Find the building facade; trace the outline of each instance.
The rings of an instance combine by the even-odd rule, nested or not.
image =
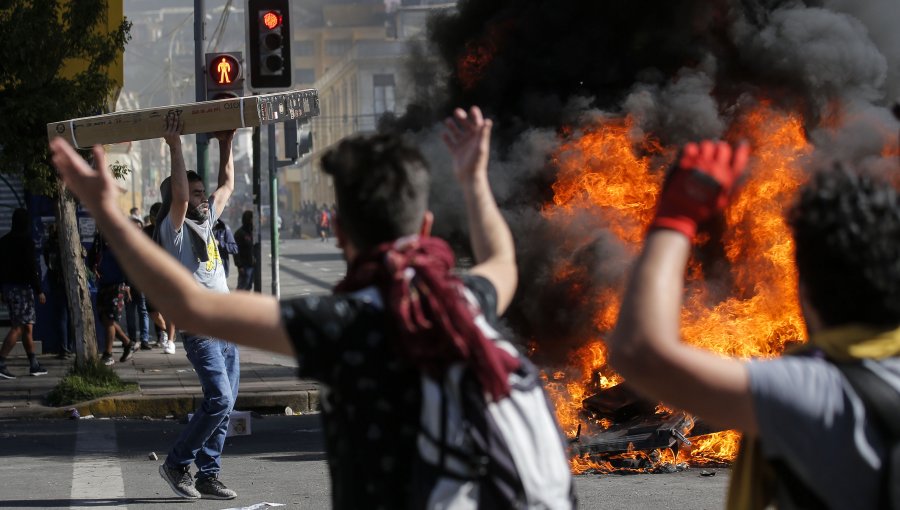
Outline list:
[[[380,37],[376,37],[376,26],[352,32],[368,36],[351,38],[347,36],[346,27],[334,33],[336,23],[363,20],[364,16],[348,16],[350,6],[332,12],[340,12],[343,17],[326,18],[333,25],[324,27],[322,38],[327,56],[328,40],[334,48],[347,49],[338,60],[328,62],[311,86],[319,91],[321,115],[312,120],[313,151],[302,158],[295,167],[288,168],[284,176],[285,185],[289,187],[292,203],[285,205],[289,208],[296,208],[308,203],[329,206],[335,202],[332,179],[320,171],[318,162],[322,153],[346,136],[361,133],[371,133],[377,130],[379,120],[386,114],[402,115],[413,96],[408,63],[412,42],[424,36],[428,16],[438,10],[455,8],[455,3],[420,2],[414,5],[396,5],[384,16],[378,16],[372,10],[371,23],[380,20]]]

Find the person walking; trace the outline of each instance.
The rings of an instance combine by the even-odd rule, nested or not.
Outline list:
[[[326,242],[328,237],[330,236],[331,222],[330,214],[327,208],[323,206],[322,210],[318,214],[317,223],[317,227],[319,234],[321,242]]]
[[[28,211],[22,207],[13,211],[11,230],[0,239],[0,294],[7,305],[11,326],[0,349],[0,379],[16,379],[6,365],[6,360],[16,343],[21,338],[29,363],[29,374],[35,376],[47,374],[46,369],[37,361],[34,349],[33,328],[36,320],[35,305],[35,294],[42,305],[47,300],[41,288],[41,277],[34,250],[34,242],[30,234],[30,225]]]
[[[237,495],[220,480],[221,460],[229,418],[238,394],[240,372],[238,347],[218,337],[198,333],[191,328],[181,333],[185,352],[200,380],[203,391],[203,403],[179,436],[159,470],[161,476],[179,496],[188,499],[233,499]],[[162,246],[191,273],[199,286],[217,293],[228,294],[223,262],[211,227],[221,215],[232,194],[234,186],[234,168],[232,150],[234,131],[214,133],[218,141],[220,158],[217,188],[207,197],[204,182],[197,173],[186,171],[181,142],[182,120],[169,117],[165,139],[169,147],[172,160],[171,174],[160,186],[163,204],[157,219],[157,236]],[[151,299],[157,307],[163,308],[167,296],[151,295]],[[190,463],[195,463],[198,468],[196,482],[189,471]]]
[[[121,327],[120,323],[126,302],[132,300],[131,290],[126,280],[126,276],[119,262],[110,248],[99,228],[95,235],[89,258],[89,264],[97,282],[97,307],[106,340],[104,352],[101,357],[101,362],[109,367],[115,363],[113,356],[113,345],[117,338],[122,342],[123,353],[118,361],[124,362],[132,358],[137,346]]]
[[[163,354],[175,354],[176,350],[175,340],[176,334],[176,329],[174,323],[166,320],[149,299],[144,295],[148,314],[156,329],[157,339],[156,346],[162,349]],[[162,206],[162,202],[156,202],[150,206],[148,219],[142,231],[150,238],[156,240],[156,218]]]
[[[51,314],[53,318],[56,333],[59,339],[59,349],[57,353],[57,359],[67,359],[75,354],[75,336],[70,329],[68,307],[68,299],[65,286],[61,251],[57,223],[50,223],[47,229],[47,239],[44,245],[42,253],[47,271],[47,277],[51,294]]]
[[[356,136],[343,140],[322,156],[323,170],[334,178],[339,214],[333,227],[347,265],[347,274],[331,296],[304,296],[280,302],[272,296],[243,292],[224,294],[196,286],[184,269],[124,226],[122,218],[110,213],[119,192],[109,172],[94,172],[62,137],[52,140],[53,162],[67,184],[102,226],[123,235],[116,245],[135,277],[151,298],[169,296],[162,309],[189,330],[225,336],[245,345],[297,356],[300,376],[316,378],[323,386],[322,413],[334,508],[526,508],[573,509],[573,485],[562,438],[540,386],[539,374],[498,331],[498,315],[507,309],[517,287],[517,269],[512,236],[490,190],[487,173],[491,124],[475,106],[467,112],[458,108],[449,120],[445,138],[464,197],[476,265],[463,277],[456,276],[452,250],[443,240],[429,236],[434,217],[428,209],[430,173],[422,155],[395,135]],[[519,438],[515,445],[496,440],[511,430],[490,430],[490,452],[483,453],[485,435],[474,436],[475,422],[438,436],[433,431],[440,423],[459,425],[444,413],[451,405],[435,381],[452,381],[465,377],[482,408],[476,419],[527,415],[541,421],[541,427],[511,426]],[[501,470],[513,482],[498,487],[485,471]],[[529,404],[513,403],[512,392],[528,391]],[[495,462],[497,450],[505,451],[504,462]]]
[[[126,302],[125,309],[127,332],[129,338],[135,341],[140,341],[139,345],[141,350],[153,350],[149,340],[150,317],[145,296],[137,287],[132,284],[128,283],[131,299]],[[131,219],[135,226],[143,231],[144,225],[132,216]]]
[[[237,247],[237,253],[235,256],[235,264],[238,269],[238,275],[237,290],[252,290],[253,286],[253,279],[256,262],[254,246],[253,223],[253,212],[250,210],[246,210],[242,213],[241,220],[241,227],[236,231],[234,236]]]

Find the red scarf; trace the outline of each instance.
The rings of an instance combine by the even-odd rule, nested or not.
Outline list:
[[[434,377],[442,377],[451,364],[462,361],[470,365],[483,388],[496,401],[510,394],[508,375],[519,367],[519,361],[488,339],[474,323],[475,312],[464,296],[462,282],[449,271],[455,266],[453,252],[443,240],[431,237],[419,237],[384,243],[353,261],[344,280],[335,287],[335,292],[346,293],[374,285],[380,291],[397,338],[400,353],[422,371]]]

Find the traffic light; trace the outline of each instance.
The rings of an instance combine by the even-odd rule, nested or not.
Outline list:
[[[253,91],[268,92],[290,89],[293,83],[293,76],[291,58],[291,41],[292,43],[289,0],[248,0],[247,6],[249,67],[250,87]]]
[[[295,120],[284,123],[285,159],[296,160],[301,156],[312,151],[312,139],[311,123],[307,120]]]
[[[244,90],[244,78],[241,52],[230,52],[226,53],[209,53],[205,54],[206,68],[206,99],[209,100],[242,97]]]

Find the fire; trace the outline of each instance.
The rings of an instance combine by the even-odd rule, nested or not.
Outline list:
[[[811,151],[799,115],[781,112],[764,103],[737,119],[728,134],[728,139],[747,139],[753,148],[753,161],[745,183],[725,215],[726,228],[721,241],[728,268],[706,267],[702,260],[692,260],[682,320],[682,334],[685,341],[723,355],[743,358],[776,356],[782,352],[786,342],[803,340],[804,331],[796,288],[796,274],[792,256],[793,248],[783,209],[805,179],[800,163]],[[636,137],[632,118],[607,118],[569,138],[555,155],[554,162],[559,170],[552,203],[545,206],[544,214],[551,222],[566,222],[577,211],[589,210],[597,228],[607,229],[636,254],[652,217],[667,166],[674,158],[678,147],[664,147],[651,136]],[[595,321],[599,337],[590,339],[571,358],[569,369],[556,373],[547,386],[563,430],[572,438],[583,426],[605,429],[610,423],[587,423],[581,407],[584,398],[623,380],[607,366],[603,336],[613,329],[620,304],[619,288],[600,290]],[[648,465],[687,463],[728,462],[735,457],[740,436],[732,430],[692,439],[693,446],[681,450],[676,460],[670,450],[624,454],[647,456]],[[620,470],[614,458],[601,462],[576,456],[571,462],[572,472]],[[573,268],[560,266],[555,273],[561,277],[571,275]],[[657,412],[671,412],[662,405]]]
[[[572,141],[561,149],[553,161],[559,169],[557,182],[553,186],[554,195],[553,200],[557,212],[571,212],[574,207],[588,207],[596,212],[597,225],[605,227],[621,239],[637,249],[653,216],[654,206],[662,181],[664,167],[662,162],[654,163],[654,156],[669,154],[652,139],[640,141],[640,152],[636,151],[630,135],[633,129],[632,118],[620,119],[610,119],[598,125],[588,127],[582,136]],[[550,209],[548,215],[555,215]]]

